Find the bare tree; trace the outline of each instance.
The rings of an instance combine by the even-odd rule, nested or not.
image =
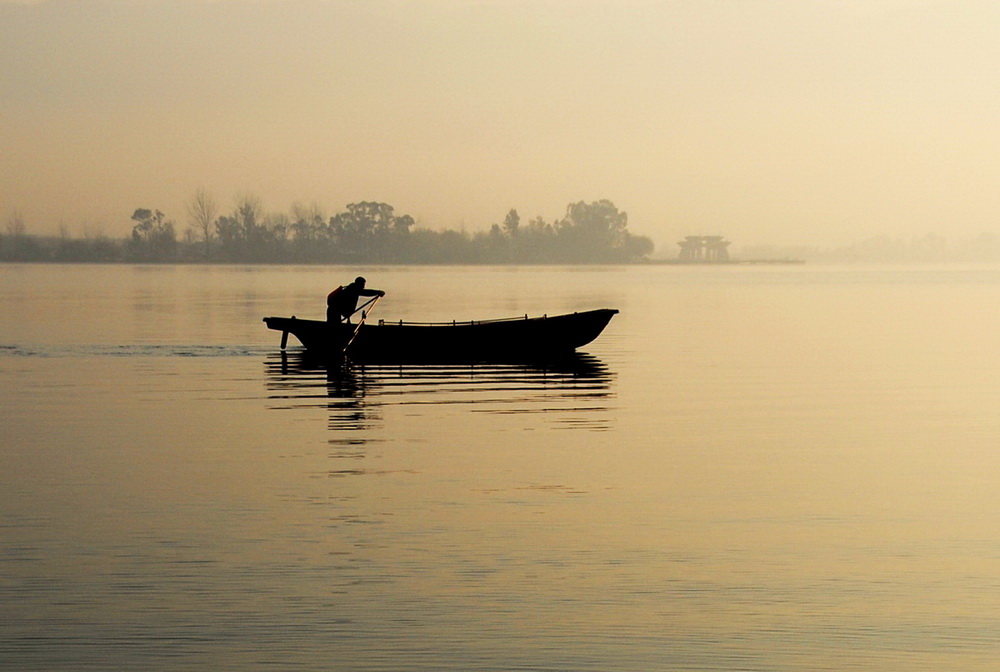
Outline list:
[[[27,228],[23,216],[19,211],[15,209],[11,212],[6,221],[5,227],[8,234],[15,238],[20,238],[26,235]]]
[[[26,236],[26,227],[23,216],[15,208],[7,217],[4,222],[4,227],[7,235],[0,234],[0,258],[5,260],[10,259],[19,260],[27,243]]]
[[[198,188],[188,205],[188,213],[192,228],[198,231],[204,243],[205,249],[205,257],[209,256],[211,240],[213,236],[212,226],[218,211],[218,207],[213,197],[203,188]]]
[[[322,223],[327,219],[321,206],[317,203],[305,204],[301,202],[294,202],[291,207],[291,218],[293,222],[306,222],[311,224]]]

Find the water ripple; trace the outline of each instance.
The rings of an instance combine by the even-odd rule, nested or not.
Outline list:
[[[0,356],[42,358],[146,357],[222,358],[241,357],[263,357],[272,352],[274,348],[252,345],[229,344],[209,345],[181,344],[81,344],[70,345],[62,344],[32,345],[0,344]]]

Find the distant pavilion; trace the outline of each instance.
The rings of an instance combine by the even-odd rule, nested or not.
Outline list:
[[[685,262],[723,262],[729,260],[728,247],[731,243],[720,236],[688,236],[677,244],[681,247],[679,260]]]

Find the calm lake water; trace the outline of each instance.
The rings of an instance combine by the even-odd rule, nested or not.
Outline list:
[[[1000,267],[341,268],[0,265],[0,668],[14,670],[899,670],[995,670],[1000,651]],[[326,370],[304,361],[294,346],[281,358],[278,334],[263,327],[266,314],[322,318],[326,292],[362,272],[387,295],[373,316],[388,319],[477,319],[614,307],[622,311],[576,361],[560,365],[373,366]]]

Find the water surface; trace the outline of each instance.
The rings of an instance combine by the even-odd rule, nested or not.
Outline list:
[[[6,669],[599,670],[993,670],[1000,644],[1000,513],[995,492],[1000,465],[1000,267],[412,268],[32,266],[0,265],[0,524],[0,666]],[[389,294],[377,307],[384,319],[477,319],[613,307],[621,310],[601,337],[572,362],[322,367],[292,347],[283,357],[264,315],[323,316],[325,292],[360,273]]]

